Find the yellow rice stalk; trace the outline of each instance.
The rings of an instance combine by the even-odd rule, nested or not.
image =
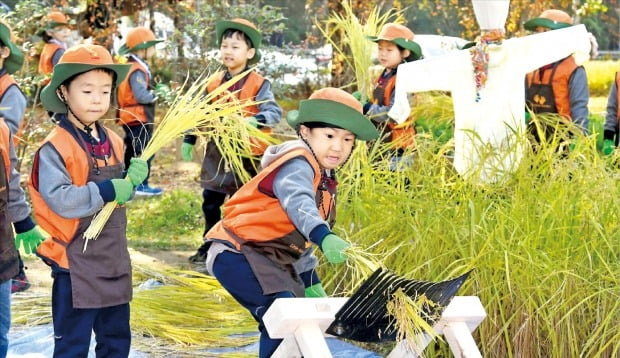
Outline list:
[[[426,297],[426,295],[422,294],[414,298],[407,296],[400,288],[394,294],[387,304],[387,309],[388,313],[394,320],[394,324],[397,331],[397,341],[401,341],[405,340],[407,349],[411,352],[415,352],[420,357],[423,352],[418,347],[422,346],[426,339],[426,335],[432,339],[441,338],[437,333],[425,320],[420,314],[427,307],[433,308],[438,305]],[[440,317],[426,317],[434,320]]]
[[[160,149],[186,133],[199,127],[208,127],[214,133],[221,129],[222,118],[241,118],[239,114],[244,107],[256,104],[250,100],[246,102],[218,100],[221,95],[226,98],[227,89],[248,73],[244,72],[221,85],[213,91],[205,95],[205,88],[211,77],[203,76],[193,83],[184,94],[178,96],[155,130],[152,139],[144,149],[141,158],[146,160],[151,157]],[[84,252],[87,246],[88,240],[97,238],[116,206],[116,202],[110,202],[96,215],[84,234],[85,241],[84,246]],[[243,171],[239,160],[233,160],[229,162],[233,170]],[[245,137],[249,136],[249,133],[261,135],[258,130],[244,125]],[[245,140],[246,146],[249,146],[249,141]]]
[[[242,334],[256,332],[255,323],[247,313],[219,284],[215,278],[193,271],[176,270],[167,268],[162,271],[153,271],[144,267],[133,267],[138,276],[154,278],[165,284],[151,289],[136,290],[132,303],[132,331],[141,335],[162,338],[175,345],[196,348],[216,348],[236,347],[257,341],[255,336],[242,336]]]
[[[133,265],[134,293],[131,305],[131,326],[133,336],[152,337],[156,347],[145,347],[157,351],[171,351],[175,357],[186,350],[213,348],[234,348],[256,342],[256,323],[251,317],[221,286],[215,278],[194,271],[176,270],[166,265],[159,264],[149,266]],[[13,296],[14,306],[11,322],[15,326],[34,326],[51,322],[51,301],[48,293],[25,292]],[[153,279],[164,284],[148,289],[140,289],[135,286],[149,279]],[[219,354],[209,354],[205,356],[238,357],[248,356],[247,354],[230,352]],[[165,341],[165,346],[160,343]]]
[[[365,24],[361,24],[360,21],[353,11],[351,1],[348,0],[341,3],[344,10],[344,15],[337,14],[332,14],[325,22],[324,26],[317,22],[317,27],[330,44],[337,53],[339,57],[343,59],[348,66],[352,68],[355,74],[357,90],[362,94],[362,102],[366,101],[371,90],[374,77],[370,70],[372,63],[371,55],[376,45],[367,38],[367,36],[377,36],[382,26],[395,16],[399,14],[399,12],[390,11],[382,15],[379,14],[379,9],[376,7],[371,10]],[[338,33],[340,36],[333,36]],[[338,42],[334,39],[339,39]]]

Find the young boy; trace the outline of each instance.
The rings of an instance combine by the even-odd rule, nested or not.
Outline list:
[[[11,322],[11,308],[10,301],[12,290],[12,278],[16,277],[23,267],[17,250],[22,246],[25,253],[31,254],[44,237],[30,217],[30,207],[26,201],[24,193],[20,186],[20,175],[15,169],[17,161],[11,136],[11,131],[5,120],[0,116],[0,263],[0,357],[5,357],[8,349],[8,333]],[[0,87],[5,94],[12,85],[13,80],[9,74],[16,72],[23,64],[23,56],[18,47],[13,44],[11,28],[5,23],[0,20]],[[13,231],[17,233],[15,240]]]
[[[35,154],[29,187],[36,219],[51,236],[38,247],[37,254],[51,267],[54,280],[52,291],[52,309],[54,332],[54,357],[87,357],[92,331],[97,336],[96,356],[115,357],[127,357],[130,348],[129,305],[132,296],[131,265],[127,247],[125,202],[129,200],[133,191],[148,175],[148,166],[145,160],[133,158],[123,180],[123,143],[120,137],[99,122],[109,109],[112,93],[128,72],[130,65],[114,64],[112,57],[105,48],[95,45],[78,45],[67,50],[54,69],[50,84],[42,90],[41,99],[45,108],[59,115],[59,121]],[[85,251],[83,235],[94,215],[108,202],[113,201],[119,203],[97,239],[90,242]]]
[[[51,11],[44,19],[44,25],[40,32],[40,34],[45,44],[41,53],[38,66],[38,72],[46,77],[44,84],[48,83],[54,67],[58,62],[60,58],[64,53],[67,47],[66,42],[70,35],[69,23],[65,15],[58,11]]]
[[[23,124],[23,120],[27,104],[26,98],[19,86],[12,76],[16,72],[21,68],[24,59],[22,54],[18,47],[13,43],[11,28],[4,22],[0,20],[0,57],[2,61],[2,65],[0,65],[0,115],[4,120],[10,131],[11,135],[15,136],[20,132]],[[24,264],[18,253],[19,263],[19,271],[15,277],[13,277],[11,285],[11,293],[23,291],[30,287],[27,277],[24,270]]]
[[[221,21],[216,24],[216,35],[220,45],[220,58],[226,70],[216,73],[207,87],[207,92],[212,91],[220,85],[258,62],[260,58],[259,48],[261,41],[261,35],[254,24],[244,19],[234,19],[230,21]],[[205,227],[203,235],[221,218],[221,207],[227,195],[231,195],[238,189],[241,184],[235,173],[225,171],[221,156],[214,143],[207,143],[206,151],[201,170],[201,185],[203,189],[203,201],[202,208],[205,220]],[[246,113],[248,124],[257,127],[266,133],[271,133],[271,127],[279,123],[283,111],[276,102],[273,95],[270,82],[254,71],[250,71],[247,76],[239,81],[228,90],[235,93],[240,100],[247,100],[261,102],[257,105],[246,108]],[[263,154],[266,147],[265,143],[254,139],[253,159],[244,160],[244,167],[251,175],[255,175],[259,157]],[[193,149],[197,139],[196,135],[186,135],[181,148],[183,161],[191,161]],[[202,245],[194,255],[189,258],[192,263],[204,263],[206,256],[206,246]]]
[[[149,66],[146,62],[155,55],[155,45],[164,40],[158,40],[150,29],[143,27],[137,27],[128,32],[125,43],[119,50],[119,54],[128,56],[128,62],[131,66],[128,76],[120,85],[118,89],[118,101],[119,109],[117,115],[118,122],[125,131],[124,141],[125,145],[124,162],[128,167],[131,158],[140,156],[150,141],[154,130],[155,108],[156,95],[153,91]],[[145,196],[153,196],[162,194],[163,189],[149,186],[148,177],[137,187],[136,195]],[[150,171],[152,156],[148,161]]]
[[[258,322],[261,334],[259,357],[270,357],[281,341],[269,338],[261,318],[276,298],[287,297],[319,296],[325,295],[314,269],[314,262],[299,262],[306,259],[312,243],[319,246],[329,263],[343,263],[347,258],[344,250],[350,245],[330,231],[335,219],[336,180],[334,171],[350,157],[356,139],[369,140],[379,137],[377,130],[362,113],[362,105],[351,95],[337,88],[325,88],[312,94],[309,99],[301,102],[298,115],[289,117],[288,122],[297,132],[300,139],[269,147],[262,158],[262,170],[234,194],[224,206],[224,217],[204,236],[208,244],[207,269],[240,304],[247,308]]]
[[[586,71],[583,66],[577,65],[573,55],[542,67],[526,75],[526,104],[533,113],[557,113],[567,120],[575,123],[585,135],[589,135],[589,111],[587,106],[589,99],[589,91]],[[533,32],[545,32],[573,26],[573,20],[566,12],[554,9],[549,9],[542,12],[540,16],[524,23],[524,28]],[[534,139],[538,144],[542,140],[534,123],[530,121],[528,128]],[[550,126],[545,126],[546,138],[551,138],[555,129]]]
[[[377,37],[368,37],[372,41],[378,44],[378,56],[379,62],[384,68],[381,75],[377,78],[371,98],[364,106],[364,112],[382,132],[387,142],[391,142],[395,151],[391,166],[396,168],[405,149],[413,147],[414,143],[415,130],[412,121],[408,121],[402,125],[398,125],[388,117],[387,113],[391,108],[394,101],[395,87],[397,75],[397,67],[402,63],[418,60],[422,57],[420,45],[413,41],[414,33],[405,26],[388,22],[382,28]]]

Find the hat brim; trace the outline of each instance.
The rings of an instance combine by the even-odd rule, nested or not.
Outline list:
[[[231,21],[221,21],[216,23],[216,34],[218,45],[221,45],[221,41],[223,33],[228,29],[233,29],[241,31],[249,37],[254,49],[255,49],[255,54],[252,58],[248,60],[248,64],[252,65],[256,63],[260,60],[261,56],[259,49],[261,44],[262,38],[261,34],[255,29],[246,25],[237,22]]]
[[[419,60],[422,56],[422,50],[420,46],[415,41],[407,40],[403,38],[387,39],[374,36],[366,36],[369,40],[376,43],[382,40],[391,42],[404,49],[408,50],[412,53],[414,60]]]
[[[547,28],[551,30],[555,30],[564,28],[572,26],[571,24],[563,22],[558,22],[545,18],[534,18],[524,23],[524,29],[531,31],[535,31],[537,27],[542,27]]]
[[[147,41],[139,44],[133,47],[134,48],[128,48],[125,43],[119,48],[118,53],[122,55],[125,55],[138,50],[145,49],[149,48],[155,45],[164,41],[165,40],[157,39],[155,40]]]
[[[67,106],[61,101],[56,92],[62,83],[71,77],[95,69],[108,69],[114,72],[116,75],[115,85],[117,88],[126,76],[131,66],[132,65],[123,64],[95,65],[76,63],[62,63],[55,66],[51,81],[41,92],[41,101],[44,107],[49,111],[56,113],[67,113]]]
[[[3,27],[2,31],[0,31],[0,40],[5,46],[9,48],[10,55],[4,60],[4,66],[6,70],[9,74],[13,74],[19,70],[22,66],[24,61],[24,56],[18,46],[11,42],[9,30]]]
[[[287,116],[287,121],[290,126],[296,130],[302,124],[308,122],[320,122],[332,125],[352,132],[358,139],[366,141],[375,139],[379,137],[379,133],[371,121],[362,114],[350,107],[338,102],[324,99],[310,99],[301,101],[300,102],[299,110],[296,115]]]

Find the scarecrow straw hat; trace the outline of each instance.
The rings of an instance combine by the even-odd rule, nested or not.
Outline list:
[[[120,55],[125,55],[131,52],[142,49],[146,49],[155,45],[163,41],[162,39],[156,39],[154,33],[149,29],[145,27],[138,27],[129,31],[127,35],[126,42],[120,47],[118,51]]]
[[[67,50],[62,56],[54,69],[51,81],[41,92],[41,101],[45,108],[49,111],[57,113],[67,113],[67,107],[57,94],[57,89],[68,79],[76,75],[98,68],[112,70],[116,75],[116,80],[115,85],[118,86],[127,75],[130,65],[120,64],[115,64],[110,53],[103,46],[85,44],[75,46]]]
[[[14,39],[12,35],[12,31],[9,25],[4,22],[5,21],[0,20],[0,40],[3,46],[9,47],[9,55],[4,61],[4,67],[9,74],[12,74],[16,72],[22,67],[24,60],[24,56],[19,47],[14,44]]]
[[[297,130],[300,124],[308,122],[319,122],[324,123],[350,131],[356,135],[357,139],[364,140],[370,140],[378,138],[379,134],[375,127],[362,113],[362,105],[350,94],[340,89],[334,88],[324,88],[314,92],[307,100],[300,101],[299,111],[291,111],[287,117],[287,121],[290,126]]]
[[[367,36],[371,41],[376,42],[383,40],[392,42],[400,47],[411,51],[417,61],[422,55],[421,47],[417,43],[413,41],[414,37],[414,33],[407,27],[399,24],[387,23],[382,28],[378,36]]]
[[[573,25],[573,20],[566,12],[559,10],[551,9],[546,10],[537,18],[532,19],[524,23],[524,28],[531,31],[535,31],[537,27],[543,27],[548,29],[553,30],[569,27]]]
[[[255,25],[246,19],[236,18],[229,21],[220,21],[216,23],[216,36],[220,45],[222,41],[222,36],[225,31],[229,29],[237,30],[242,32],[249,38],[252,45],[255,50],[255,54],[252,58],[248,60],[248,64],[252,65],[258,62],[261,57],[259,50],[261,44],[262,36]]]

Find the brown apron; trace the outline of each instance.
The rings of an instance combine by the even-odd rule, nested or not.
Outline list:
[[[557,113],[557,109],[552,83],[558,64],[557,62],[552,68],[548,83],[534,83],[534,78],[528,88],[526,102],[533,112],[538,114],[543,113]],[[543,75],[545,71],[540,71],[539,74]]]
[[[207,144],[201,170],[201,187],[206,189],[231,195],[237,191],[243,184],[243,183],[231,169],[226,162],[216,145],[213,141],[209,141]],[[256,175],[259,164],[259,157],[252,158],[242,158],[243,166],[246,171],[252,176]]]
[[[127,248],[126,227],[127,223],[126,208],[117,206],[97,239],[89,241],[86,251],[82,253],[84,245],[83,233],[91,223],[93,216],[81,218],[75,235],[67,247],[67,252],[71,277],[73,308],[97,308],[108,307],[128,303],[132,297],[132,278],[130,256]],[[116,159],[117,164],[95,168],[91,164],[89,170],[88,181],[97,182],[114,178],[122,178],[123,164],[115,153],[111,144],[111,156]],[[86,145],[82,140],[83,147],[88,153]],[[89,154],[89,162],[95,160]],[[82,139],[79,133],[77,138]]]
[[[4,163],[4,157],[0,152],[0,283],[4,283],[18,274],[19,270],[18,256],[14,240],[13,229],[10,221],[8,217],[8,194],[9,190],[8,185],[9,178],[5,169],[10,163]],[[5,150],[3,147],[0,151]]]
[[[311,244],[298,232],[277,240],[265,241],[247,241],[234,234],[231,230],[225,229],[231,237],[240,244],[240,251],[246,258],[265,295],[281,292],[292,292],[298,297],[305,297],[304,285],[293,264],[307,251],[311,249]],[[326,219],[331,227],[335,222],[336,190],[337,180],[328,178],[320,184],[315,199],[319,209],[325,212]],[[331,197],[330,203],[325,203],[325,197]]]

